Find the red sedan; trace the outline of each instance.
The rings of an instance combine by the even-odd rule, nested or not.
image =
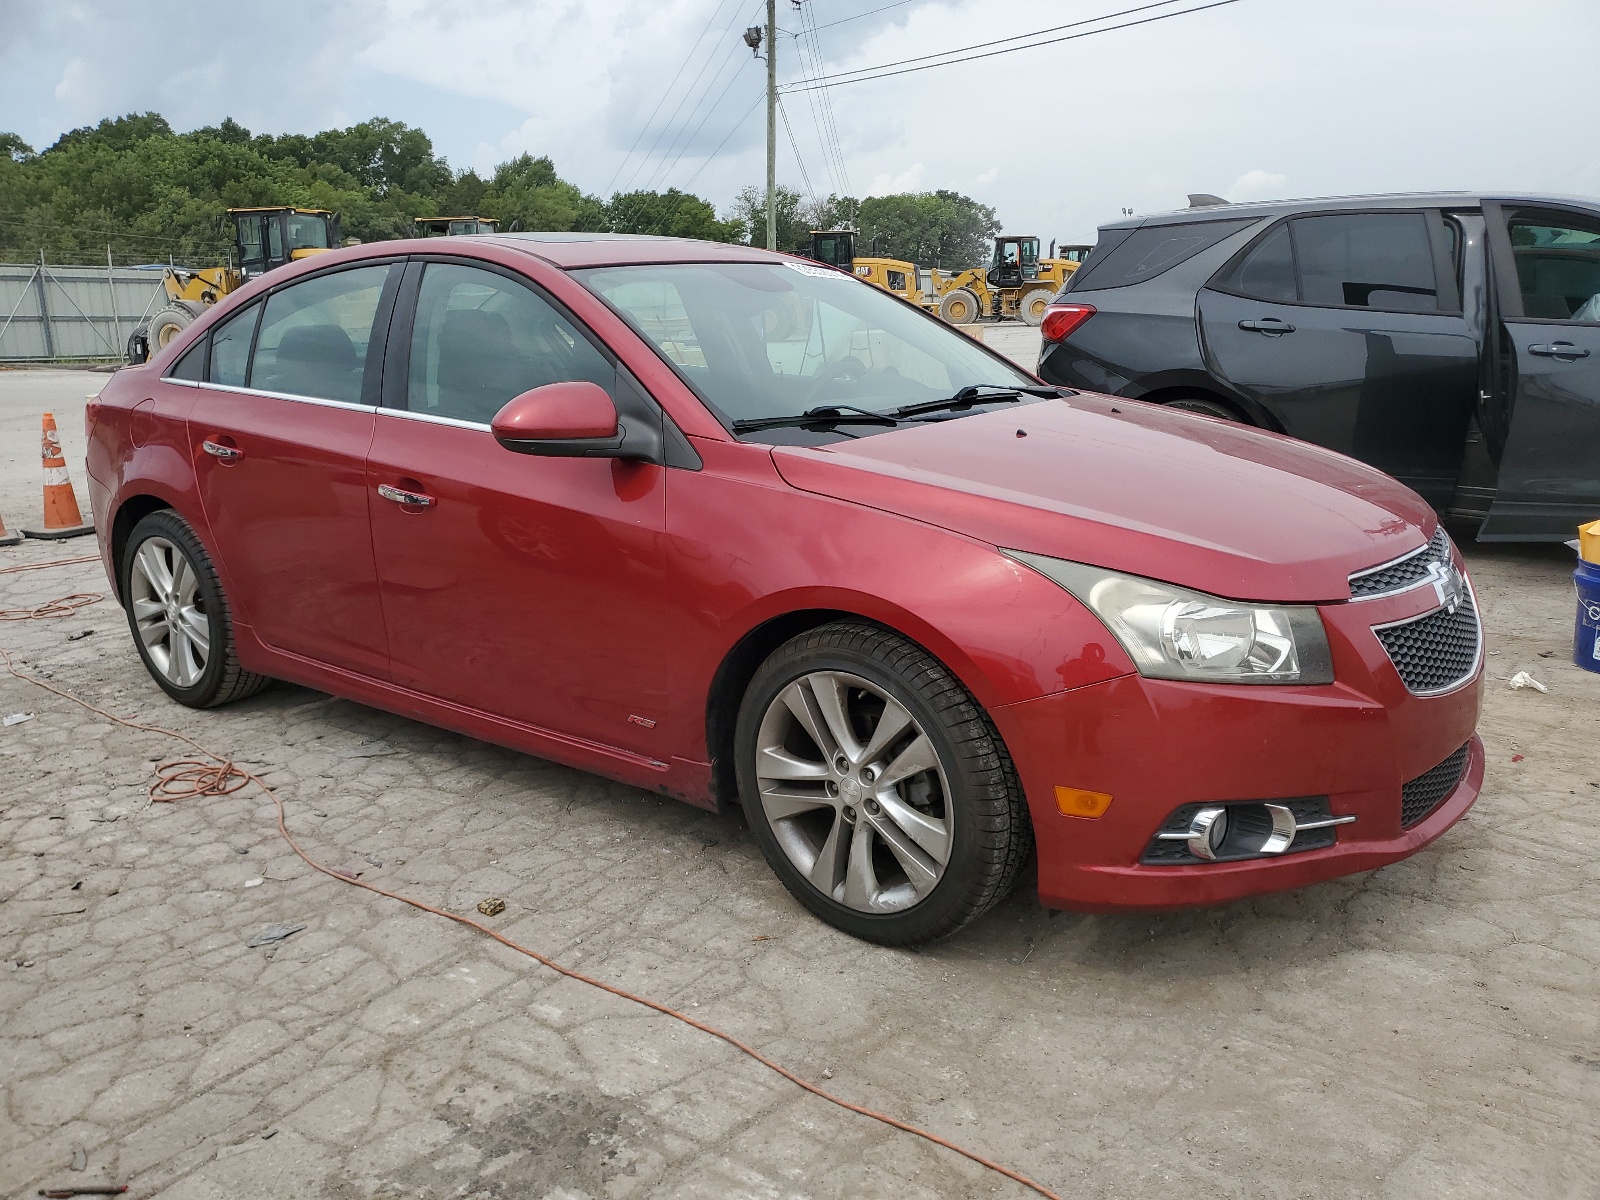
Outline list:
[[[1482,638],[1474,599],[1454,549],[1419,496],[1359,462],[1281,437],[1129,401],[1051,388],[931,317],[842,273],[748,247],[553,233],[385,243],[334,252],[271,272],[222,302],[146,365],[118,372],[88,411],[90,490],[104,558],[149,673],[179,703],[211,707],[283,678],[717,809],[739,803],[775,872],[804,906],[855,936],[901,945],[949,935],[1002,898],[1036,847],[1040,900],[1066,909],[1161,908],[1213,902],[1367,870],[1412,854],[1460,818],[1479,793]]]

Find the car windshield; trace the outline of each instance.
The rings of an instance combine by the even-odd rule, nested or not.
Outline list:
[[[952,396],[963,388],[990,385],[1008,388],[1036,385],[1034,380],[957,332],[878,289],[835,270],[802,262],[640,265],[587,269],[573,274],[615,309],[672,364],[682,378],[728,423],[796,414],[830,404],[879,412]]]

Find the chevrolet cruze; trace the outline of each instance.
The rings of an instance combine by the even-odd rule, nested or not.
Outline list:
[[[1001,899],[1034,855],[1043,903],[1075,909],[1175,908],[1308,884],[1405,858],[1457,821],[1479,794],[1482,639],[1472,588],[1428,505],[1406,487],[1351,459],[1283,437],[1132,401],[1050,387],[908,304],[826,267],[749,248],[666,239],[548,234],[397,241],[334,252],[271,272],[229,297],[144,365],[119,371],[88,410],[88,474],[102,553],[145,666],[175,701],[211,707],[287,679],[718,810],[740,805],[780,881],[813,913],[858,937],[899,945],[951,934]]]

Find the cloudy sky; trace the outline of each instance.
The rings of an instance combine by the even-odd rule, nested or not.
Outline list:
[[[893,63],[1081,21],[1050,36],[1091,35],[971,62],[785,96],[799,161],[780,123],[780,180],[822,194],[954,188],[995,206],[1008,230],[1080,242],[1125,208],[1144,213],[1180,207],[1191,190],[1244,199],[1417,189],[1478,188],[1600,194],[1600,124],[1595,121],[1594,47],[1600,43],[1598,0],[1237,0],[1194,13],[1098,33],[1107,26],[1197,8],[1214,0],[823,0],[779,0],[779,78],[788,83]],[[762,68],[738,38],[765,8],[763,0],[284,0],[265,5],[162,0],[0,0],[0,126],[42,149],[67,129],[130,111],[157,110],[182,130],[233,116],[255,131],[311,131],[383,114],[424,128],[455,167],[483,170],[523,150],[552,156],[560,173],[591,192],[678,185],[725,205],[742,185],[763,179]]]

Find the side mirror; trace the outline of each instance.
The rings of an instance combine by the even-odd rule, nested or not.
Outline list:
[[[619,429],[617,407],[609,394],[595,383],[574,381],[549,384],[523,393],[508,401],[491,421],[491,433],[502,446],[514,452],[551,457],[623,457],[624,431]]]

